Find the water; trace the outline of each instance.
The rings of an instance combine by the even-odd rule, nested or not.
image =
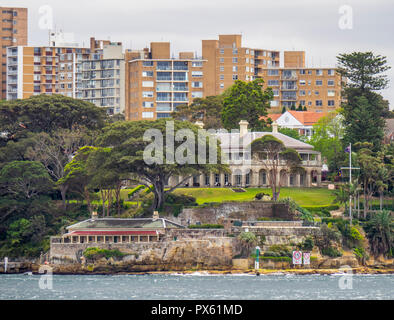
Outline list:
[[[340,290],[339,281],[343,275],[286,275],[282,274],[257,276],[249,275],[209,275],[202,273],[196,273],[191,275],[129,275],[97,276],[57,275],[53,276],[53,290],[43,290],[39,288],[40,275],[0,275],[0,300],[28,300],[32,299],[51,300],[156,300],[288,300],[298,299],[317,300],[342,300],[365,299],[394,300],[394,275],[353,275],[353,290]]]

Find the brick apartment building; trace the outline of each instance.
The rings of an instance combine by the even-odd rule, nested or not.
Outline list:
[[[7,91],[7,84],[6,80],[7,74],[7,47],[14,46],[24,46],[28,44],[28,11],[26,8],[22,8],[0,7],[0,22],[1,26],[0,31],[0,49],[1,59],[0,82],[1,84],[0,99],[6,99]]]
[[[179,53],[179,58],[171,58],[170,43],[166,42],[152,42],[150,47],[140,51],[132,51],[126,52],[126,119],[134,121],[137,120],[153,120],[163,118],[168,118],[178,105],[189,104],[193,99],[206,96],[204,92],[205,86],[203,69],[205,61],[194,56],[193,52],[183,52]]]

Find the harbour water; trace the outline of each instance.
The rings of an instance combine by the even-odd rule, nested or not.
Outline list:
[[[0,300],[143,300],[296,300],[300,299],[311,300],[356,300],[360,299],[379,300],[394,300],[394,275],[352,275],[351,284],[343,281],[343,274],[333,275],[289,275],[281,274],[256,276],[252,275],[210,275],[202,273],[197,273],[189,275],[118,275],[104,276],[54,275],[52,279],[52,290],[47,289],[51,283],[37,275],[0,275]],[[347,284],[347,289],[343,289],[343,283]]]

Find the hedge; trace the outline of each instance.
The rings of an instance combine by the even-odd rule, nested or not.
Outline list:
[[[339,209],[341,207],[338,205],[328,205],[324,206],[302,206],[302,208],[307,210],[310,211],[314,212],[326,210],[330,211],[334,211]]]
[[[192,229],[224,229],[224,226],[219,224],[205,224],[203,225],[191,225],[187,228]]]
[[[137,192],[141,190],[146,188],[146,186],[142,185],[140,185],[136,187],[129,192],[128,195],[129,198],[133,197]]]

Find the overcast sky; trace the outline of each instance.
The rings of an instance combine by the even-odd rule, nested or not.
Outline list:
[[[243,46],[248,47],[278,50],[306,50],[307,66],[335,66],[337,54],[356,51],[370,51],[387,57],[389,65],[394,66],[394,0],[205,0],[69,0],[65,1],[53,0],[8,0],[0,2],[0,6],[28,7],[29,11],[29,45],[46,45],[48,41],[48,31],[40,29],[39,24],[40,17],[39,8],[47,4],[53,9],[54,25],[65,32],[75,33],[75,39],[82,45],[89,46],[89,39],[92,35],[98,39],[109,39],[113,41],[123,41],[125,48],[138,49],[148,46],[151,41],[171,41],[173,54],[182,51],[193,51],[201,54],[201,39],[216,39],[219,34],[243,34]],[[338,8],[347,4],[353,8],[353,28],[344,30],[338,26],[341,15]],[[394,105],[394,68],[387,73],[391,82],[390,88],[382,92],[383,96],[391,101],[391,109]]]

